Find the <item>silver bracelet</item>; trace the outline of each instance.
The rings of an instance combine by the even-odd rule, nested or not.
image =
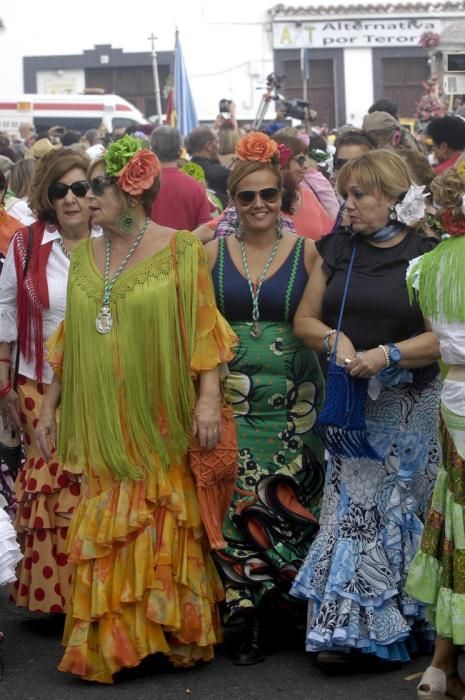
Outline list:
[[[329,329],[325,334],[323,338],[323,346],[328,356],[330,355],[331,351],[330,345],[329,344],[329,340],[332,335],[337,333],[337,329]]]

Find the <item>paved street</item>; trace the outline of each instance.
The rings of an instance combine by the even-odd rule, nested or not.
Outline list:
[[[314,667],[303,650],[293,649],[274,653],[265,663],[247,668],[234,666],[224,654],[220,652],[213,663],[188,671],[171,671],[152,661],[136,671],[127,671],[112,688],[77,680],[56,670],[61,651],[60,644],[60,620],[17,610],[7,600],[6,591],[2,590],[0,598],[0,628],[5,634],[4,650],[5,674],[0,686],[0,700],[93,700],[133,698],[140,700],[180,700],[187,698],[194,700],[337,700],[392,700],[415,699],[415,680],[406,680],[409,676],[419,672],[428,663],[426,658],[419,658],[400,670],[381,673],[367,673],[350,676],[327,677]]]

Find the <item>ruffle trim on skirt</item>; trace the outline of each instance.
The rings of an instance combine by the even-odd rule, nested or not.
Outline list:
[[[103,491],[88,498],[84,495],[73,519],[69,536],[69,558],[75,565],[72,596],[65,629],[64,641],[66,650],[59,668],[93,681],[111,684],[113,674],[122,668],[136,666],[147,655],[160,652],[166,654],[175,665],[188,666],[200,660],[210,660],[213,656],[213,645],[220,640],[222,633],[216,604],[224,597],[221,582],[208,552],[201,525],[197,499],[192,479],[186,467],[172,465],[160,481],[161,469],[148,474],[144,481],[98,481]],[[94,488],[97,482],[92,476],[90,485]],[[88,485],[84,482],[83,490],[86,495]]]
[[[411,625],[422,613],[420,605],[403,592],[401,600],[399,580],[402,576],[400,569],[395,575],[388,561],[388,554],[379,540],[373,542],[367,557],[356,542],[346,539],[339,539],[323,531],[316,539],[292,586],[291,595],[309,600],[309,610],[306,642],[308,651],[316,652],[337,647],[358,649],[386,660],[405,661],[409,659],[405,643],[411,632]]]
[[[443,569],[439,561],[434,557],[423,552],[419,552],[415,558],[410,570],[406,587],[409,592],[427,605],[427,618],[434,626],[438,635],[444,638],[451,639],[454,645],[465,646],[465,594],[456,592],[442,585]]]
[[[22,559],[22,556],[19,545],[16,539],[16,533],[9,517],[5,510],[0,507],[0,585],[2,585],[14,582],[16,578],[15,571],[16,564]]]

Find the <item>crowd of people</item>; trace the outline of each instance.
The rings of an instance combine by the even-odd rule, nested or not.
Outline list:
[[[361,128],[341,127],[332,146],[320,135],[289,126],[242,133],[234,115],[194,129],[185,139],[173,126],[157,126],[150,135],[134,128],[111,139],[89,132],[83,136],[56,127],[38,139],[25,124],[18,139],[0,138],[0,251],[3,257],[0,287],[0,585],[10,583],[14,603],[33,612],[66,614],[61,670],[91,681],[110,684],[120,669],[137,666],[147,656],[161,652],[177,667],[211,659],[224,631],[234,664],[245,666],[264,662],[270,649],[268,632],[279,618],[297,638],[306,623],[305,646],[323,670],[406,663],[415,648],[436,648],[417,690],[418,698],[464,697],[465,687],[458,670],[458,650],[465,642],[462,568],[465,494],[464,351],[465,298],[462,250],[465,239],[465,121],[454,114],[434,119],[428,127],[433,153],[429,153],[400,125],[393,104],[384,99],[370,108]],[[218,482],[226,495],[218,542],[211,544],[204,492]],[[236,446],[234,487],[222,482],[227,428],[225,407],[232,409]],[[193,446],[211,471],[207,480],[194,469]]]

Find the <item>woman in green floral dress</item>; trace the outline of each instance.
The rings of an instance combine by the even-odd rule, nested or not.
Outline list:
[[[281,229],[280,220],[282,178],[277,144],[262,134],[251,134],[242,139],[238,147],[238,161],[230,177],[229,188],[239,215],[240,226],[236,235],[214,241],[207,245],[218,305],[238,336],[239,342],[224,383],[226,397],[235,410],[239,447],[239,467],[236,487],[224,527],[227,548],[215,556],[226,585],[227,621],[245,620],[235,663],[242,665],[261,662],[265,659],[259,624],[265,610],[286,595],[316,531],[324,476],[323,446],[313,428],[324,397],[322,376],[316,355],[295,338],[292,331],[292,321],[314,261],[315,248],[313,243]]]

